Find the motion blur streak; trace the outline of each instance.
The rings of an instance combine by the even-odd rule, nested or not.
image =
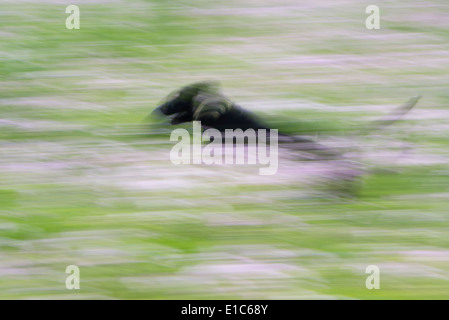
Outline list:
[[[76,1],[81,13],[80,29],[67,30],[65,9],[71,1],[38,0],[1,2],[0,57],[0,299],[92,298],[189,299],[200,298],[286,298],[372,299],[381,298],[445,298],[449,297],[448,136],[449,6],[447,0],[413,1],[404,2],[256,0],[181,1],[103,0]],[[154,122],[152,129],[141,122],[169,92],[190,83],[210,79],[220,81],[229,98],[264,118],[273,129],[313,139],[324,145],[342,150],[346,157],[330,160],[312,160],[286,146],[279,146],[279,169],[275,176],[259,176],[257,166],[231,165],[173,165],[170,160],[170,130]],[[394,125],[361,134],[369,122],[380,118],[416,94],[423,96],[416,107]],[[367,265],[378,265],[381,276],[380,290],[368,290],[365,285]],[[380,6],[380,30],[367,30],[365,8],[372,4]],[[80,267],[80,290],[66,290],[66,269],[70,264]]]

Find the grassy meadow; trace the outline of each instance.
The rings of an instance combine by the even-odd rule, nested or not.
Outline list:
[[[79,0],[81,28],[70,30],[65,28],[67,0],[17,1],[0,1],[0,299],[449,299],[449,5],[446,0],[416,1],[300,1],[286,0],[207,1]],[[255,166],[173,165],[169,159],[169,129],[153,130],[142,121],[173,89],[190,83],[209,79],[221,81],[224,93],[280,129],[313,137],[322,143],[349,149],[346,161],[302,161],[290,156],[288,149],[281,146],[278,174],[260,177]],[[415,108],[394,126],[360,135],[359,130],[415,95],[423,96]],[[365,8],[373,3],[380,7],[380,30],[367,30]],[[80,267],[81,290],[69,290],[65,287],[67,265]],[[371,264],[380,267],[380,290],[367,290],[365,268]]]

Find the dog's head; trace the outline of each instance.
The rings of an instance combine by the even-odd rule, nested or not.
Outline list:
[[[194,100],[197,95],[206,93],[209,94],[215,94],[219,92],[219,84],[216,82],[206,81],[208,82],[201,82],[192,84],[184,87],[174,92],[167,96],[164,103],[156,109],[159,110],[165,115],[172,115],[176,113],[188,112],[192,112]]]

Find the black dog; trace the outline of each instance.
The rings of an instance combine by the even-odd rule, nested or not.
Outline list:
[[[266,129],[268,134],[270,128],[263,123],[255,114],[242,108],[228,99],[221,93],[217,82],[199,82],[184,87],[174,92],[167,97],[164,103],[155,109],[152,114],[158,116],[166,116],[171,117],[171,124],[175,125],[187,122],[196,121],[201,121],[202,128],[214,128],[222,132],[228,129],[243,129],[241,130],[253,129],[257,132],[260,129]],[[336,151],[305,138],[286,134],[279,132],[280,142],[293,143],[295,149],[311,152],[320,158],[333,158],[341,156],[341,152]],[[420,97],[414,97],[385,117],[369,124],[364,128],[372,131],[388,125],[398,120],[416,104]],[[365,129],[362,133],[366,133]]]
[[[219,84],[216,82],[199,82],[184,87],[172,93],[167,97],[165,102],[154,110],[152,115],[161,116],[169,116],[173,125],[194,121],[201,121],[202,128],[214,128],[223,133],[227,129],[240,129],[244,131],[248,129],[254,129],[257,133],[259,129],[265,129],[268,135],[270,128],[265,124],[253,113],[240,107],[221,94],[219,90]],[[310,140],[300,137],[293,136],[279,132],[278,135],[281,142],[302,143],[302,149],[315,150],[324,150],[326,148]],[[266,142],[270,141],[267,135]]]

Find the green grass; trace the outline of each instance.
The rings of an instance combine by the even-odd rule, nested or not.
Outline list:
[[[136,1],[81,4],[81,30],[65,29],[65,5],[44,2],[2,3],[0,68],[0,299],[60,299],[259,299],[445,299],[449,296],[448,267],[449,246],[448,189],[447,137],[448,67],[447,25],[437,22],[446,5],[443,0],[435,0],[427,7],[399,6],[389,1],[381,4],[381,30],[365,30],[364,6],[357,2],[337,6],[332,2],[302,7],[292,1],[274,2],[199,1],[195,2]],[[319,136],[324,144],[338,137],[360,152],[353,159],[365,171],[354,184],[331,177],[353,163],[343,162],[332,164],[296,161],[297,170],[290,175],[282,166],[279,174],[266,180],[257,175],[257,169],[246,167],[173,166],[169,160],[169,131],[151,133],[141,122],[166,94],[181,85],[206,79],[221,80],[225,93],[244,106],[249,105],[269,123],[286,132]],[[410,118],[365,138],[356,135],[357,130],[417,93],[423,96]],[[81,290],[75,292],[65,289],[65,267],[74,264],[81,268]],[[373,263],[381,268],[381,290],[367,290],[365,268]]]

